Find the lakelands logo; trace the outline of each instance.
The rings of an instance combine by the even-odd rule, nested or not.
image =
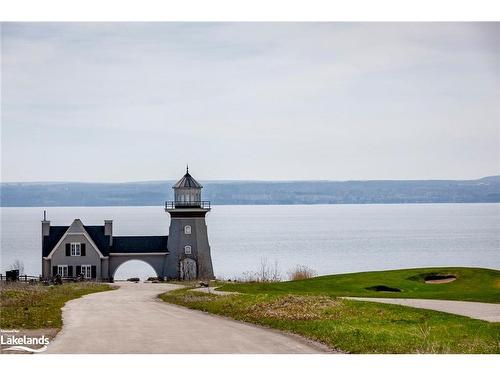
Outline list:
[[[32,337],[24,335],[20,336],[13,335],[18,332],[17,330],[9,331],[3,331],[2,329],[0,336],[0,345],[11,345],[5,348],[2,347],[2,351],[6,351],[10,350],[15,351],[25,351],[35,353],[43,352],[47,350],[47,346],[49,343],[49,338],[43,335],[36,337]],[[28,346],[38,346],[42,344],[42,347],[36,349]],[[4,334],[9,332],[9,335]]]

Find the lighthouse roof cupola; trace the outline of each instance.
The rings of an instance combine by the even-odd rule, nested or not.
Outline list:
[[[203,207],[204,202],[202,202],[201,197],[201,189],[204,187],[189,174],[189,169],[187,166],[185,175],[173,186],[174,192],[174,203],[176,208],[181,208],[185,207],[189,208],[196,207]]]
[[[187,165],[186,170],[186,174],[172,187],[175,189],[186,189],[184,188],[191,189],[193,188],[200,189],[204,187],[192,177],[189,173],[189,168]]]

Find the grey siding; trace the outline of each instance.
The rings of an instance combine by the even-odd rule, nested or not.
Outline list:
[[[81,234],[76,234],[68,233],[58,247],[57,247],[52,255],[50,269],[54,266],[61,265],[75,266],[80,265],[96,265],[97,274],[97,278],[101,279],[101,260],[98,251],[92,246],[91,242],[87,240],[85,236]],[[80,243],[86,243],[86,252],[85,256],[66,256],[66,244],[71,242]]]
[[[44,259],[42,259],[42,276],[44,279],[52,277],[51,276],[51,264],[50,260]]]
[[[196,226],[192,229],[196,231],[197,245],[198,274],[198,277],[204,279],[213,279],[214,277],[213,267],[211,257],[211,251],[208,239],[207,226],[204,218],[199,218],[201,219],[196,219]]]
[[[167,277],[177,279],[179,276],[179,264],[181,260],[187,257],[194,259],[197,263],[198,271],[198,278],[211,279],[214,277],[207,232],[206,222],[204,217],[196,218],[184,218],[172,217],[169,230],[168,247],[170,253],[166,271]],[[192,249],[192,254],[188,255],[184,254],[184,246],[190,245]],[[184,234],[184,228],[187,224],[191,226],[191,234]]]
[[[104,279],[108,279],[110,278],[109,273],[109,258],[102,258],[101,261],[101,278]]]

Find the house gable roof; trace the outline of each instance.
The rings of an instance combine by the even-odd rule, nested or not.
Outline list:
[[[110,248],[109,244],[110,242],[110,236],[106,236],[104,233],[104,226],[84,226],[85,229],[103,255],[108,256]]]
[[[71,234],[71,231],[67,231],[74,227],[73,223],[72,226],[50,226],[49,236],[44,236],[42,244],[42,257],[48,257],[54,248],[56,246],[66,233]],[[100,251],[103,256],[108,256],[109,252],[109,236],[104,236],[104,226],[83,226],[85,231],[95,244],[97,246],[97,250]]]
[[[42,256],[47,257],[63,236],[69,228],[69,226],[50,226],[49,236],[43,236],[42,249]]]
[[[85,230],[103,256],[109,256],[109,253],[160,253],[167,252],[167,248],[168,236],[113,236],[113,246],[109,245],[110,236],[104,235],[104,226],[82,226]],[[49,236],[44,236],[42,244],[42,256],[47,258],[54,248],[68,231],[71,226],[51,226]]]

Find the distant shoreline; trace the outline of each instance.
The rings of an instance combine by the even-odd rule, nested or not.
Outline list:
[[[307,204],[301,203],[279,204],[266,203],[260,204],[255,204],[251,203],[245,204],[212,204],[212,208],[218,206],[354,206],[385,205],[415,205],[460,204],[500,204],[500,201],[496,202],[405,202],[383,203],[315,203]],[[43,206],[4,206],[0,205],[0,208],[68,208],[72,207],[79,208],[85,208],[120,207],[155,207],[163,209],[164,205],[151,204],[146,205],[86,205],[88,206],[80,205],[70,205],[62,206],[58,205],[50,206],[49,205]]]
[[[418,204],[441,203],[500,203],[500,176],[492,176],[474,180],[399,180],[343,181],[242,181],[219,182],[211,181],[204,182],[204,199],[211,201],[212,205],[306,205],[329,204]],[[0,207],[78,207],[135,206],[156,206],[171,198],[172,181],[153,181],[147,182],[113,183],[1,183],[0,188]]]

